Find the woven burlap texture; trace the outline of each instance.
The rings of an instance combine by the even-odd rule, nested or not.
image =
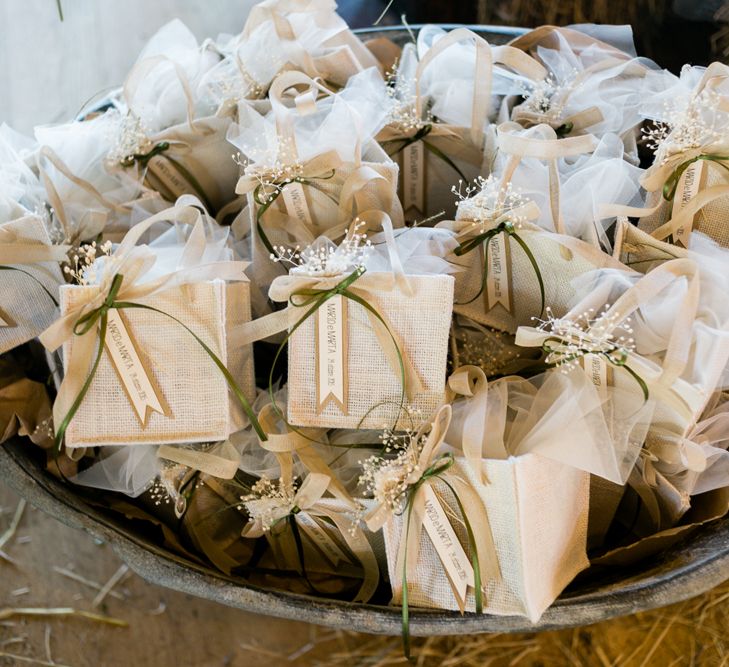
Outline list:
[[[511,314],[500,304],[489,307],[486,288],[475,300],[474,297],[481,288],[483,278],[485,249],[483,245],[454,260],[465,269],[454,275],[456,279],[454,312],[490,327],[512,333],[520,326],[534,326],[533,318],[545,316],[541,311],[541,297],[537,275],[527,255],[514,239],[509,239],[511,282]],[[566,314],[575,295],[571,282],[574,278],[596,268],[587,258],[565,248],[555,241],[550,234],[521,229],[518,234],[533,253],[544,283],[545,303],[556,317]]]
[[[708,236],[724,247],[729,247],[729,227],[726,220],[729,215],[729,195],[717,198],[701,208],[694,218],[693,231],[700,232]],[[673,202],[664,199],[661,190],[649,193],[646,205],[650,208],[660,205],[659,209],[651,215],[639,219],[638,228],[650,234],[672,218]],[[729,173],[722,165],[715,165],[707,160],[706,165],[707,172],[704,190],[716,186],[724,186],[729,185]],[[681,196],[677,192],[676,197]]]
[[[143,428],[128,398],[108,354],[104,353],[88,392],[66,433],[67,446],[195,443],[224,440],[235,429],[227,383],[211,358],[185,329],[164,315],[141,309],[123,309],[121,313],[151,380],[167,410],[167,416],[150,411],[146,426]],[[140,301],[180,320],[205,342],[228,368],[243,390],[253,396],[250,349],[237,351],[229,358],[226,333],[227,294],[234,294],[233,301],[241,306],[240,317],[250,308],[248,283],[225,283],[218,280],[187,285],[163,291]],[[94,286],[64,286],[61,290],[62,312],[89,298],[98,288]],[[63,345],[64,360],[68,358],[74,344],[73,337]]]
[[[387,323],[398,340],[403,353],[410,359],[425,389],[405,404],[418,412],[414,418],[400,411],[402,382],[388,362],[364,308],[348,299],[348,345],[347,362],[348,370],[347,415],[331,401],[318,413],[316,401],[316,364],[315,317],[310,317],[294,332],[289,341],[288,419],[293,425],[333,428],[378,428],[393,426],[399,415],[398,427],[413,427],[413,422],[430,416],[444,400],[448,339],[452,311],[454,279],[447,275],[407,276],[414,291],[413,296],[407,296],[398,290],[373,292],[368,300]],[[365,286],[377,272],[360,277],[358,284]],[[292,325],[304,313],[293,312]]]
[[[483,473],[488,483],[480,485],[466,462],[457,458],[455,465],[458,473],[477,489],[487,511],[501,572],[501,580],[484,582],[484,612],[497,615],[523,615],[535,622],[575,576],[589,565],[586,547],[590,476],[586,473],[534,454],[501,460],[483,460]],[[416,570],[408,573],[409,605],[419,607],[459,610],[458,605],[434,546],[423,530]],[[384,528],[389,574],[393,592],[393,603],[400,604],[402,597],[402,573],[395,571],[398,550],[407,512],[387,523]],[[444,484],[435,481],[434,488],[444,504],[464,550],[469,553],[465,524],[452,518],[460,516],[457,505]],[[469,590],[465,606],[468,611],[476,611],[473,591]]]
[[[51,325],[58,313],[56,306],[36,280],[16,270],[0,270],[0,315],[13,326],[0,327],[0,353],[6,352],[36,337]],[[13,232],[18,242],[37,242],[44,245],[50,245],[50,240],[44,224],[39,218],[27,216],[18,220],[4,223],[0,228]],[[31,274],[52,294],[57,294],[58,286],[64,282],[58,264],[52,261],[31,265],[20,265],[16,268]]]

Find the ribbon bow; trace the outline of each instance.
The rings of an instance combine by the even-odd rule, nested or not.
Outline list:
[[[515,240],[525,253],[534,271],[540,290],[541,304],[540,315],[544,312],[545,304],[545,288],[542,275],[535,257],[525,242],[517,232],[514,223],[507,219],[499,222],[496,226],[469,239],[461,241],[460,245],[454,250],[455,255],[460,257],[479,247],[484,246],[484,259],[481,285],[477,294],[465,303],[471,303],[482,295],[487,285],[489,265],[489,247],[491,242],[497,235],[502,234]]]
[[[103,354],[110,309],[144,309],[165,316],[185,329],[213,361],[225,378],[228,385],[240,403],[260,437],[265,440],[265,436],[251,408],[237,383],[218,356],[207,344],[179,319],[154,307],[140,303],[141,299],[172,288],[208,280],[246,280],[244,272],[247,263],[225,260],[204,263],[206,240],[202,217],[199,210],[191,206],[176,206],[161,212],[136,225],[129,231],[115,251],[104,263],[98,289],[90,290],[86,299],[72,306],[40,336],[40,340],[49,351],[54,351],[73,336],[79,337],[66,361],[66,373],[54,405],[54,422],[58,424],[55,441],[56,449],[60,449],[64,434],[87,394]],[[170,220],[193,224],[178,270],[146,282],[140,280],[154,265],[157,257],[151,250],[135,246],[139,239],[156,222]],[[98,330],[98,345],[95,358],[85,379],[84,375],[97,343],[96,330]]]
[[[340,485],[333,475],[311,471],[291,497],[277,503],[264,498],[246,502],[247,507],[254,510],[254,514],[241,535],[252,538],[264,536],[279,553],[287,568],[301,572],[306,577],[306,572],[302,533],[307,536],[316,549],[335,567],[342,561],[349,562],[349,558],[330,535],[332,527],[336,528],[338,534],[363,568],[363,581],[353,601],[366,603],[376,591],[379,581],[379,569],[373,550],[360,525],[347,517],[347,513],[358,514],[359,508],[347,493],[341,490]],[[294,484],[291,460],[278,451],[277,456],[282,464],[280,482],[283,489],[293,490]],[[255,516],[255,507],[259,502],[273,521],[267,527],[260,516]],[[285,521],[290,530],[273,533],[275,526]],[[287,434],[270,433],[274,442],[277,438],[288,438]],[[327,492],[331,493],[334,498],[325,498]]]
[[[414,571],[417,564],[427,504],[442,502],[432,488],[435,483],[443,484],[449,489],[455,501],[466,528],[473,580],[466,583],[474,589],[476,613],[483,613],[483,599],[482,576],[487,579],[500,577],[498,561],[491,533],[488,516],[478,493],[453,470],[456,460],[451,452],[443,452],[442,447],[451,419],[451,406],[446,404],[440,408],[432,423],[423,425],[411,442],[411,449],[424,440],[419,452],[415,449],[411,452],[417,463],[405,480],[405,518],[397,553],[397,568],[402,577],[402,629],[405,652],[409,657],[410,647],[408,593],[408,573]],[[394,519],[396,513],[389,504],[380,501],[365,518],[368,528],[373,531],[379,530],[388,522]],[[448,577],[461,610],[465,609],[465,589],[457,589],[458,583]]]

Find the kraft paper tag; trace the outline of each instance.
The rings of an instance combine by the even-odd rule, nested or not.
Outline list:
[[[347,396],[348,392],[348,378],[347,357],[348,359],[347,322],[348,312],[346,298],[341,295],[335,295],[326,301],[317,311],[315,331],[317,368],[316,373],[317,404],[318,414],[322,412],[329,402],[333,401],[344,415],[348,414]]]
[[[121,380],[122,384],[143,428],[146,427],[147,418],[150,410],[165,414],[161,401],[152,383],[121,315],[116,309],[109,309],[108,314],[107,331],[105,343],[111,360]]]
[[[289,216],[298,220],[307,227],[311,227],[312,223],[312,219],[305,194],[303,184],[298,182],[293,182],[285,185],[282,192],[284,203]]]
[[[612,385],[612,369],[603,355],[599,354],[586,354],[580,360],[582,367],[590,380],[597,389],[601,399],[607,400],[607,388]]]
[[[509,239],[505,234],[498,234],[489,241],[488,248],[482,245],[482,252],[488,252],[488,269],[485,293],[486,305],[487,313],[499,304],[509,313],[512,314],[512,298],[511,259]]]
[[[296,514],[296,521],[299,526],[312,541],[325,558],[335,567],[341,562],[352,563],[346,555],[329,535],[326,529],[307,513],[303,511]]]
[[[692,199],[699,193],[704,184],[706,173],[706,163],[700,160],[691,164],[680,177],[673,202],[672,213],[672,217],[675,217],[688,203]],[[696,217],[698,213],[685,225],[678,228],[673,236],[673,243],[682,247],[687,248],[689,243],[689,239]]]
[[[403,175],[403,206],[406,213],[413,209],[423,216],[426,207],[425,202],[426,195],[425,190],[426,183],[425,172],[425,144],[421,140],[410,144],[403,149],[402,167]]]
[[[173,161],[162,155],[156,155],[149,160],[147,164],[147,179],[151,181],[150,185],[157,190],[167,191],[174,200],[185,194],[193,194],[197,192],[194,186],[175,165]]]
[[[431,540],[445,569],[462,614],[465,610],[466,595],[469,586],[474,587],[475,583],[473,567],[458,538],[435,492],[430,485],[426,484],[423,489],[425,496],[423,523],[427,533]]]

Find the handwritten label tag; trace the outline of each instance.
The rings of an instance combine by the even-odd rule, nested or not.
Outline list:
[[[691,164],[680,177],[673,202],[672,213],[672,217],[675,217],[688,203],[692,199],[698,194],[703,185],[705,174],[706,163],[700,160]],[[692,231],[696,216],[694,216],[687,224],[680,227],[676,230],[673,238],[674,244],[687,248],[689,243],[689,238]]]
[[[319,414],[331,400],[337,405],[344,415],[348,415],[347,399],[348,389],[347,354],[348,350],[347,339],[347,301],[342,295],[335,295],[318,308],[316,321],[317,391],[317,406]]]
[[[151,181],[150,186],[157,190],[166,190],[174,200],[185,194],[195,194],[196,190],[193,184],[178,170],[173,162],[169,159],[162,155],[156,155],[149,160],[147,164],[147,179]]]
[[[603,355],[597,354],[586,354],[581,359],[581,364],[587,375],[593,384],[597,389],[600,396],[603,400],[607,400],[607,389],[612,383],[612,369],[609,367],[608,362]]]
[[[298,220],[309,228],[312,224],[312,219],[306,198],[303,185],[303,183],[293,182],[284,186],[282,193],[283,199],[289,216]]]
[[[107,331],[105,344],[112,362],[121,380],[122,384],[143,428],[146,426],[149,410],[165,414],[159,397],[148,376],[147,372],[121,315],[116,309],[109,309]]]
[[[497,305],[501,305],[508,313],[512,313],[511,282],[511,263],[509,239],[503,234],[499,234],[491,239],[488,249],[489,263],[485,295],[487,313]],[[483,246],[483,252],[488,251]]]
[[[426,484],[423,488],[425,499],[423,522],[427,533],[431,540],[445,569],[452,588],[462,613],[465,611],[466,594],[469,586],[474,587],[475,583],[473,567],[458,538],[435,492],[430,485]]]
[[[351,563],[351,561],[328,533],[324,527],[306,512],[302,511],[296,515],[297,524],[314,543],[319,550],[333,566],[337,566],[341,562]]]
[[[403,149],[402,167],[403,171],[403,203],[405,212],[415,209],[420,214],[425,214],[425,148],[422,140],[410,144]]]

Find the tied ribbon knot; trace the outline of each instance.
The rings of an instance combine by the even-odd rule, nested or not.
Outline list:
[[[403,491],[407,499],[402,513],[406,515],[396,558],[401,575],[402,634],[405,656],[410,657],[408,572],[416,567],[420,547],[423,524],[413,521],[414,517],[425,518],[425,507],[429,501],[443,505],[431,487],[436,482],[444,485],[452,494],[466,530],[470,564],[473,571],[473,579],[467,585],[473,587],[476,613],[483,614],[483,577],[496,579],[500,576],[497,557],[486,510],[476,491],[453,470],[456,460],[451,452],[439,453],[450,424],[452,410],[450,405],[446,404],[440,408],[432,423],[423,424],[414,438],[414,442],[420,442],[430,428],[417,460],[417,465],[406,481],[407,489]],[[373,531],[379,530],[399,513],[384,503],[380,503],[371,510],[365,518],[368,528]],[[465,611],[465,594],[462,600],[449,573],[448,578],[461,610]],[[444,567],[449,567],[444,560]]]
[[[283,193],[286,186],[295,183],[305,186],[315,188],[337,204],[339,203],[319,186],[319,181],[331,180],[336,174],[338,168],[342,165],[342,161],[336,151],[329,151],[302,164],[300,173],[282,178],[277,178],[267,168],[254,168],[240,178],[236,187],[236,194],[251,194],[256,207],[255,217],[257,233],[262,242],[269,253],[275,254],[275,250],[264,228],[263,218]]]
[[[440,149],[431,142],[424,140],[434,131],[434,123],[427,123],[418,129],[413,135],[406,137],[387,139],[382,142],[385,144],[400,144],[391,152],[387,152],[390,158],[402,152],[409,146],[422,140],[424,148],[431,153],[444,162],[458,174],[461,179],[465,182],[469,180],[463,173],[453,160]]]
[[[205,342],[178,318],[152,306],[134,302],[116,300],[124,279],[122,275],[117,273],[113,278],[110,289],[101,305],[89,311],[80,317],[73,326],[73,335],[84,336],[99,324],[99,343],[97,353],[88,375],[77,396],[57,429],[55,440],[55,450],[59,452],[66,431],[88,392],[99,366],[104,350],[108,326],[108,310],[139,309],[151,311],[167,317],[181,326],[189,333],[216,365],[224,377],[230,389],[238,400],[260,438],[265,441],[266,435],[258,421],[256,416],[241,389],[222,361]]]
[[[194,175],[180,160],[176,159],[170,155],[169,151],[173,146],[172,142],[166,141],[160,141],[153,146],[147,153],[139,153],[126,156],[120,160],[121,166],[127,168],[131,167],[136,163],[140,164],[145,169],[149,167],[149,162],[154,158],[159,156],[163,157],[178,171],[191,187],[194,192],[190,193],[198,197],[208,211],[214,210],[203,187],[199,181]],[[175,193],[171,193],[173,199],[176,199]]]
[[[713,162],[728,171],[729,169],[725,162],[729,161],[729,156],[705,154],[700,154],[692,158],[681,163],[677,168],[673,170],[664,184],[662,190],[663,198],[667,201],[671,201],[675,198],[676,192],[682,176],[691,165],[700,161],[706,161]]]
[[[454,250],[454,254],[460,257],[483,245],[484,249],[484,260],[481,284],[478,293],[463,305],[471,303],[482,295],[487,285],[489,266],[489,247],[492,240],[501,233],[509,238],[513,238],[519,245],[527,257],[534,271],[540,290],[541,305],[540,316],[545,310],[545,290],[544,281],[536,259],[529,247],[517,232],[513,223],[509,219],[501,222],[495,227],[472,238],[461,242],[459,246]]]
[[[293,290],[288,299],[291,306],[295,308],[303,308],[307,309],[303,316],[292,326],[276,351],[269,375],[269,394],[275,406],[274,385],[274,376],[278,361],[289,340],[302,324],[332,297],[341,296],[361,306],[374,322],[383,328],[392,344],[397,362],[397,370],[401,384],[400,405],[399,411],[402,412],[408,389],[414,390],[413,382],[407,382],[414,377],[414,371],[407,369],[401,348],[393,331],[380,313],[366,299],[354,292],[350,287],[366,273],[365,267],[359,266],[342,280],[329,288],[301,288]]]

